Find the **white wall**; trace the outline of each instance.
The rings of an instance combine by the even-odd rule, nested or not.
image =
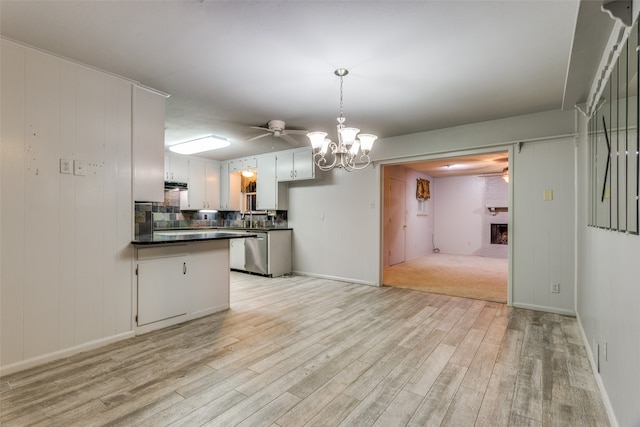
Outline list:
[[[483,217],[484,213],[483,204],[483,193],[484,185],[483,178],[475,176],[444,177],[436,179],[437,196],[435,207],[435,243],[442,253],[469,255],[476,253],[482,247],[483,229]]]
[[[600,348],[600,376],[619,426],[640,426],[640,314],[640,236],[587,227],[588,197],[588,154],[586,119],[580,115],[579,126],[578,165],[577,180],[578,184],[577,271],[577,311],[594,361],[598,355],[598,344]],[[605,342],[607,347],[607,358],[603,357]]]
[[[7,41],[1,41],[1,177],[0,207],[1,213],[0,354],[2,374],[37,363],[130,334],[132,327],[131,238],[132,216],[131,189],[131,83]],[[60,158],[84,161],[85,176],[59,173]]]
[[[575,166],[575,138],[566,138],[561,140],[524,144],[520,150],[516,150],[513,159],[512,184],[514,196],[513,205],[514,214],[512,223],[513,265],[513,304],[520,307],[545,310],[571,315],[575,314]],[[551,293],[551,283],[560,283],[560,293]],[[552,200],[544,200],[545,190],[552,191]]]
[[[375,143],[372,153],[377,160],[375,168],[370,167],[363,171],[349,173],[339,170],[321,174],[316,180],[290,184],[289,224],[293,229],[293,270],[301,273],[338,278],[371,284],[380,284],[382,263],[381,250],[382,241],[381,210],[380,206],[382,185],[378,169],[384,155],[396,159],[393,148],[397,149],[404,159],[423,159],[445,150],[449,153],[470,153],[481,148],[483,142],[493,151],[510,148],[509,143],[521,139],[571,133],[575,125],[573,112],[552,111],[441,130],[385,139]],[[564,267],[573,270],[573,263]],[[521,179],[529,179],[524,172]],[[394,159],[386,163],[397,163]]]
[[[363,171],[351,172],[337,170],[327,173],[318,172],[315,181],[290,182],[289,187],[289,200],[288,223],[293,228],[292,243],[293,256],[292,260],[293,270],[298,273],[322,277],[334,278],[369,284],[377,284],[380,261],[380,167],[369,167]]]
[[[435,182],[434,178],[425,174],[401,165],[384,166],[384,176],[385,184],[384,188],[385,196],[389,188],[388,180],[392,177],[405,182],[406,217],[405,222],[406,226],[405,249],[405,260],[408,261],[432,253],[433,247],[432,240],[434,229],[435,208],[434,204],[436,199]],[[424,213],[418,213],[418,202],[416,198],[416,187],[418,178],[430,180],[431,199],[426,201],[426,209]],[[388,237],[385,232],[383,236],[383,267],[389,266],[388,257]],[[388,216],[389,206],[384,205],[384,222],[388,224]],[[386,203],[387,198],[384,197]]]

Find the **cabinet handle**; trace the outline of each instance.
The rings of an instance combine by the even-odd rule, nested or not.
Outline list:
[[[184,262],[183,265],[183,275],[185,275],[187,271],[186,264],[186,262]]]
[[[290,171],[290,177],[293,178],[294,176],[293,171]]]
[[[297,178],[297,170],[294,170],[294,178]]]

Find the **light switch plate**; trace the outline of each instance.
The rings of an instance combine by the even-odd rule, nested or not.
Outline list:
[[[75,160],[74,163],[74,175],[78,176],[82,176],[86,175],[85,166],[85,162],[81,160]]]
[[[71,174],[72,172],[71,160],[69,159],[62,159],[61,157],[60,162],[60,173],[63,174]]]

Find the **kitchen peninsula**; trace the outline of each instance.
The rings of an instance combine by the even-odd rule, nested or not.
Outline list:
[[[136,257],[134,280],[137,284],[133,302],[136,333],[143,333],[229,309],[229,290],[230,278],[229,257],[230,239],[251,237],[256,235],[245,232],[207,230],[178,231],[139,236],[133,241]]]

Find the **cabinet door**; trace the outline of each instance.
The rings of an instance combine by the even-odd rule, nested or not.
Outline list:
[[[205,163],[203,160],[189,159],[189,169],[188,192],[186,192],[188,199],[187,209],[194,210],[205,208],[205,186],[206,182],[205,175]]]
[[[230,268],[241,270],[245,270],[245,244],[244,246],[245,238],[237,238],[235,239],[230,239]]]
[[[282,152],[277,154],[277,181],[290,181],[294,179],[293,172],[294,167],[293,160],[293,153],[289,152]]]
[[[133,201],[148,202],[162,202],[164,198],[164,136],[165,98],[157,93],[135,86],[133,90],[132,149],[133,173]]]
[[[220,210],[228,210],[229,208],[230,183],[229,178],[229,162],[224,162],[220,164]]]
[[[146,260],[138,263],[138,326],[185,314],[187,313],[187,305],[185,287],[186,279],[186,257],[181,256]]]
[[[184,183],[188,182],[188,161],[186,158],[173,156],[169,155],[165,155],[165,181],[178,182],[182,182]]]
[[[298,180],[307,179],[315,179],[315,167],[313,161],[313,155],[311,149],[305,149],[303,150],[293,152],[293,175],[294,179]]]
[[[205,189],[205,198],[204,203],[206,209],[220,209],[220,191],[221,187],[220,176],[220,165],[216,162],[205,162],[205,174],[206,178]]]
[[[241,174],[238,172],[234,173],[229,173],[229,205],[228,210],[235,211],[241,211]]]
[[[244,170],[244,163],[243,159],[234,159],[236,160],[231,160],[228,162],[229,166],[229,171],[230,173],[235,172],[240,172]]]
[[[276,168],[276,156],[266,156],[259,159],[258,168],[258,172],[256,182],[256,208],[259,210],[267,210],[278,209],[277,204],[277,193]]]

